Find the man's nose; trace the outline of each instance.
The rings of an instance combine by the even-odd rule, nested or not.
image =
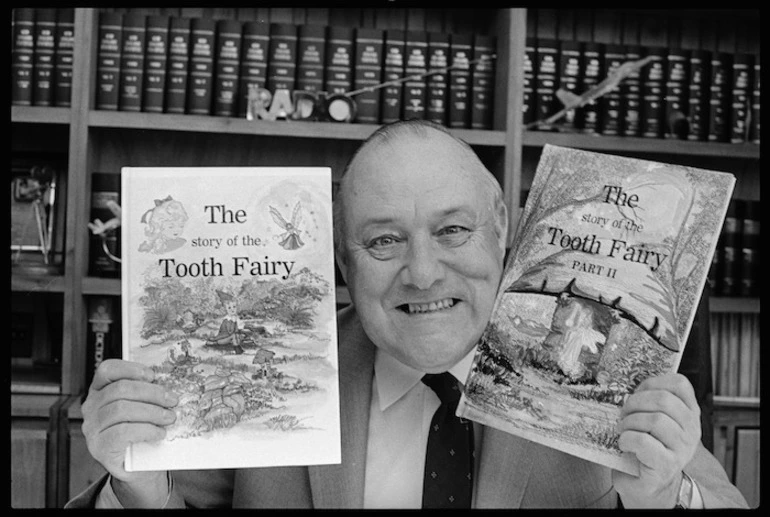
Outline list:
[[[444,279],[445,273],[444,266],[441,260],[439,245],[430,239],[412,239],[409,244],[406,262],[402,271],[402,279],[404,283],[422,290],[430,289],[436,282]]]

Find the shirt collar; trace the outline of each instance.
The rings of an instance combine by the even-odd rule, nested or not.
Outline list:
[[[420,382],[425,373],[402,363],[380,348],[376,348],[374,365],[376,386],[379,399],[379,407],[382,412],[401,398],[416,385]],[[475,345],[469,353],[448,370],[464,387],[472,365],[476,350]]]

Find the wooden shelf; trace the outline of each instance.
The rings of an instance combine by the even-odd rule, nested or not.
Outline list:
[[[121,292],[121,283],[120,279],[116,278],[84,277],[82,281],[82,293],[85,295],[107,295],[120,296]]]
[[[760,298],[724,297],[710,297],[709,302],[709,308],[711,313],[760,313]]]
[[[714,396],[713,399],[715,409],[722,408],[751,409],[760,409],[760,397],[738,397]]]
[[[53,124],[68,125],[70,122],[71,112],[70,108],[54,107],[38,107],[16,106],[11,106],[11,121],[14,123]]]

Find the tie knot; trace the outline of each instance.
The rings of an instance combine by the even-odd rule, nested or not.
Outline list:
[[[432,389],[440,399],[442,404],[452,406],[456,406],[460,399],[461,391],[457,381],[449,372],[444,372],[439,374],[427,374],[422,378],[422,382]]]

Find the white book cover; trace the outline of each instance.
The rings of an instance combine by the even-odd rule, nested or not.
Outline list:
[[[156,380],[180,396],[176,419],[160,442],[131,444],[127,450],[125,464],[128,471],[239,468],[274,466],[336,464],[341,462],[335,289],[330,168],[312,167],[126,167],[122,169],[122,358],[150,366],[156,372]]]

